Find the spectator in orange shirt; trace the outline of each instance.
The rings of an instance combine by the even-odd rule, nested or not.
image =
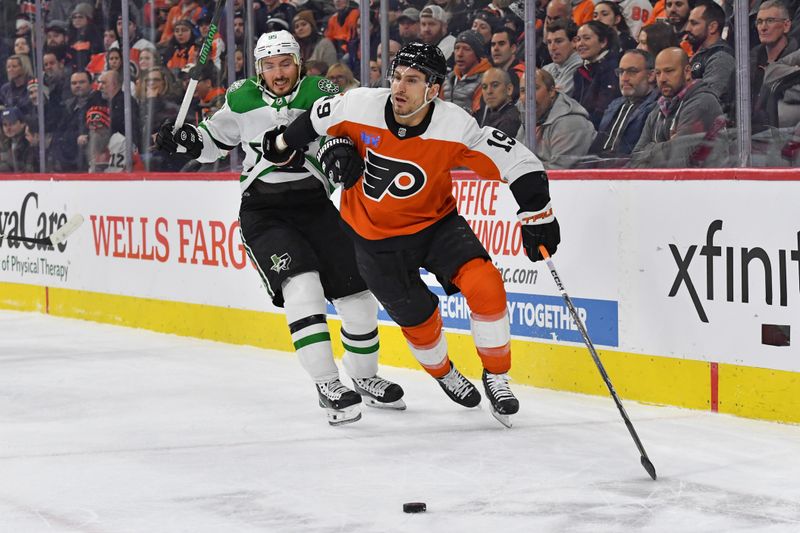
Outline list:
[[[190,20],[184,19],[175,24],[174,29],[174,34],[162,51],[162,57],[165,65],[174,72],[181,71],[188,63],[194,63],[197,53],[194,43],[194,26]]]
[[[188,19],[194,26],[203,12],[203,7],[199,5],[196,0],[180,0],[180,2],[172,7],[168,13],[166,22],[160,39],[159,44],[167,44],[173,36],[175,25],[180,21]]]
[[[347,43],[355,32],[355,27],[359,18],[359,10],[348,0],[333,0],[334,7],[336,8],[336,12],[329,17],[325,31],[324,36],[332,41],[335,45],[339,56],[343,55]]]
[[[593,0],[571,0],[572,4],[572,14],[573,20],[579,27],[589,21],[593,20],[594,6]]]

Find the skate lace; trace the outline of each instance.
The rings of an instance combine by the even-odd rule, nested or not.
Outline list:
[[[509,378],[507,374],[494,374],[486,372],[486,380],[488,387],[495,399],[499,401],[514,398],[513,394],[512,394],[508,385]]]
[[[459,398],[462,399],[472,390],[472,385],[460,372],[452,371],[440,379],[450,391]]]
[[[333,380],[326,383],[319,383],[317,384],[322,394],[329,398],[329,399],[336,400],[340,399],[343,393],[347,392],[349,389],[341,383],[341,382],[338,378]]]
[[[356,378],[355,380],[359,387],[376,396],[382,397],[387,388],[392,384],[392,383],[378,376],[366,378]]]

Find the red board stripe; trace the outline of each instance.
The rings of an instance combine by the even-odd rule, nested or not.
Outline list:
[[[769,181],[800,181],[800,169],[786,168],[761,169],[757,168],[732,168],[730,169],[597,169],[548,171],[548,178],[555,180],[611,180],[634,181],[717,181],[722,180]],[[134,172],[107,174],[103,173],[89,174],[0,174],[0,182],[5,180],[20,181],[201,181],[238,181],[240,175],[228,172],[208,173],[156,173]],[[456,170],[451,172],[456,179],[478,179],[477,174],[468,170]]]
[[[718,363],[712,362],[710,365],[710,396],[711,412],[718,412],[718,388],[719,384]]]

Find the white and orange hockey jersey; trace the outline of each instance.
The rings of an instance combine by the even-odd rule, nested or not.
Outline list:
[[[521,208],[520,218],[540,217],[542,224],[552,219],[548,185],[543,165],[535,155],[516,140],[493,128],[479,127],[475,119],[455,105],[436,99],[422,123],[414,127],[405,127],[395,122],[390,103],[390,89],[359,88],[349,91],[343,95],[318,100],[305,115],[286,131],[285,138],[291,147],[315,135],[344,136],[352,139],[365,161],[365,175],[351,188],[343,191],[340,210],[343,219],[358,236],[371,242],[417,234],[456,210],[456,201],[452,193],[451,168],[468,167],[484,178],[508,182]]]

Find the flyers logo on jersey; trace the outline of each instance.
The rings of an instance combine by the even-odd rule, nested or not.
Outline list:
[[[411,197],[420,191],[424,186],[427,180],[427,176],[423,169],[410,161],[395,159],[380,155],[367,148],[363,184],[363,191],[366,196],[376,201],[380,201],[387,194],[395,198],[402,199]]]

